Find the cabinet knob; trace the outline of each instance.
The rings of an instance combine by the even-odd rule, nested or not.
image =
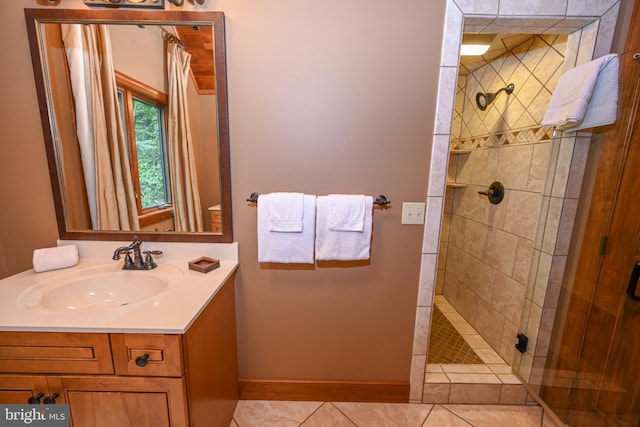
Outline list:
[[[148,362],[149,354],[146,353],[142,355],[137,357],[135,360],[136,365],[140,367],[142,367],[146,366]]]
[[[42,403],[39,401],[44,397],[44,393],[40,393],[36,395],[32,395],[28,400],[28,404],[38,404]]]
[[[45,397],[43,403],[46,404],[54,404],[56,403],[56,399],[60,396],[59,395],[58,393],[54,393],[53,395]]]

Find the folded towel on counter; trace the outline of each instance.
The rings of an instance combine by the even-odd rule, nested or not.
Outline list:
[[[364,222],[362,231],[335,231],[330,229],[331,196],[319,196],[316,201],[316,243],[315,254],[317,260],[338,260],[342,261],[359,260],[365,260],[370,258],[370,248],[372,232],[373,197],[369,196],[364,196]]]
[[[598,120],[594,120],[590,127],[612,123],[616,120],[618,93],[617,88],[619,61],[616,54],[609,54],[572,69],[562,75],[553,94],[546,113],[542,121],[542,126],[554,126],[558,129],[576,130],[583,122],[590,108],[594,111],[590,114],[606,112],[606,116]],[[600,106],[595,102],[603,103],[608,106],[599,112]],[[598,102],[594,98],[594,94],[598,92]],[[611,113],[613,103],[615,105],[613,117]]]
[[[335,195],[333,194],[328,196],[329,200],[329,212],[328,225],[330,230],[335,231],[350,231],[363,232],[364,228],[365,210],[365,195]]]
[[[259,196],[257,219],[258,249],[258,262],[288,263],[299,263],[314,264],[314,243],[316,214],[315,205],[316,196],[304,194],[303,200],[302,232],[288,232],[272,231],[270,227],[269,194]]]
[[[304,198],[304,193],[290,193],[282,192],[280,193],[272,193],[260,196],[260,204],[267,207],[269,218],[269,230],[279,232],[303,232],[303,226]]]
[[[71,267],[77,264],[79,260],[78,250],[76,245],[71,244],[57,247],[37,249],[33,251],[33,267],[36,272],[41,272],[64,268]]]

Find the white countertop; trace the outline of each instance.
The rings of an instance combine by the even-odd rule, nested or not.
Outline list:
[[[238,266],[237,243],[223,244],[157,242],[143,243],[143,250],[163,250],[163,255],[154,257],[158,267],[153,275],[171,271],[169,286],[160,293],[145,300],[122,306],[82,312],[57,312],[27,308],[19,303],[21,295],[29,288],[70,277],[97,266],[106,266],[118,271],[124,262],[111,260],[114,250],[131,242],[103,242],[61,241],[59,245],[74,243],[79,247],[80,261],[75,267],[39,273],[31,270],[0,280],[0,331],[33,331],[143,333],[158,333],[183,334]],[[208,273],[202,273],[188,269],[188,262],[202,256],[220,259],[220,267]]]

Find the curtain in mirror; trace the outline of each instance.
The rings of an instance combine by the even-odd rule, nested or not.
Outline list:
[[[118,99],[111,52],[111,46],[108,28],[104,25],[62,24],[63,40],[70,70],[71,85],[74,98],[77,133],[80,147],[91,218],[94,229],[109,230],[139,230],[134,186],[132,179],[131,168]]]
[[[203,231],[203,223],[200,198],[197,179],[195,154],[188,117],[187,87],[190,76],[190,61],[191,55],[183,49],[180,43],[175,38],[167,37],[168,95],[168,133],[169,161],[172,197],[174,209],[174,222],[175,230],[179,232],[198,232]]]

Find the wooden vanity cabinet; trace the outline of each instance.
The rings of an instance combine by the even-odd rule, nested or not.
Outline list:
[[[221,288],[184,334],[87,333],[31,332],[0,332],[0,403],[26,404],[30,396],[59,394],[55,402],[70,404],[71,425],[77,427],[104,426],[229,426],[238,398],[234,284],[232,276]]]

